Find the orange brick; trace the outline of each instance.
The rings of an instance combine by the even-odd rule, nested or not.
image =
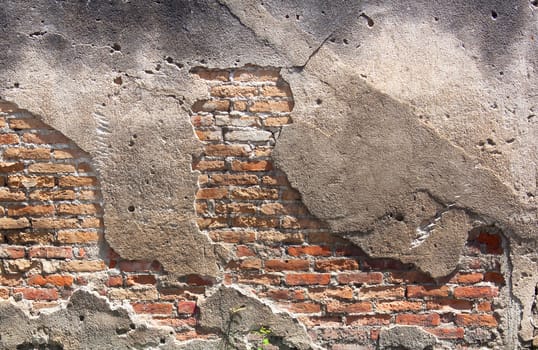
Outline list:
[[[333,259],[329,260],[319,260],[315,262],[315,270],[322,272],[336,271],[349,270],[354,270],[358,269],[358,264],[356,260],[350,259]]]
[[[470,286],[468,287],[458,287],[454,289],[454,296],[457,298],[490,298],[498,296],[498,288],[494,287],[486,286]]]
[[[264,86],[262,89],[262,95],[268,97],[291,97],[292,93],[290,88],[288,84],[281,84],[274,86],[270,85],[268,86]]]
[[[304,300],[305,298],[305,292],[301,289],[296,290],[285,288],[287,289],[272,289],[264,293],[259,294],[262,295],[271,299],[276,300]]]
[[[100,206],[97,204],[66,204],[62,203],[62,204],[57,205],[57,210],[58,214],[67,215],[86,215],[95,214],[100,211]]]
[[[458,314],[456,316],[455,323],[460,326],[473,327],[495,327],[499,324],[496,319],[493,315],[487,314]]]
[[[277,219],[271,218],[263,218],[251,216],[243,216],[239,217],[236,217],[232,219],[233,226],[238,227],[252,227],[269,228],[273,228],[277,227],[279,223]]]
[[[0,144],[18,144],[19,142],[19,136],[16,134],[0,134]]]
[[[222,85],[218,86],[212,86],[210,92],[211,96],[223,98],[240,97],[252,97],[258,95],[258,91],[257,87],[248,86],[226,85]]]
[[[191,110],[196,113],[197,112],[204,112],[225,111],[229,111],[230,107],[230,100],[198,100],[191,106]]]
[[[274,189],[267,189],[255,187],[249,187],[247,188],[240,188],[233,190],[231,194],[231,198],[236,199],[256,200],[271,199],[278,199],[278,190]]]
[[[220,230],[216,231],[211,231],[209,234],[211,239],[215,241],[221,241],[227,243],[247,243],[255,241],[255,233],[251,231],[239,231]]]
[[[204,153],[208,156],[221,157],[245,157],[249,155],[249,151],[247,147],[243,145],[233,145],[214,144],[210,145],[206,145],[204,149]]]
[[[132,306],[136,313],[145,314],[157,314],[168,315],[173,312],[173,304],[169,303],[133,303]]]
[[[222,132],[219,130],[197,130],[195,131],[196,135],[200,141],[222,141]]]
[[[37,258],[58,259],[67,259],[72,258],[73,254],[71,247],[56,247],[50,246],[46,247],[41,246],[37,247],[31,247],[29,251],[29,258]]]
[[[282,220],[281,227],[287,229],[316,229],[322,227],[322,223],[318,220],[305,218],[297,218],[289,216],[285,216]]]
[[[45,245],[54,243],[54,234],[49,232],[18,232],[14,233],[7,233],[7,240],[9,244],[24,244],[22,245],[31,244],[43,244]]]
[[[73,228],[77,228],[79,225],[78,220],[74,218],[72,219],[50,218],[36,218],[32,220],[32,227],[39,229],[52,229]]]
[[[69,144],[70,140],[59,132],[52,132],[50,133],[25,133],[22,138],[23,142],[29,143],[40,144]]]
[[[228,196],[228,189],[223,187],[219,187],[221,188],[207,188],[199,189],[196,194],[196,199],[220,199],[227,198]]]
[[[215,207],[215,213],[219,214],[232,213],[248,214],[252,214],[256,213],[256,207],[254,204],[250,203],[239,203],[233,202],[231,203],[225,203],[227,204],[218,203]]]
[[[481,273],[468,273],[464,274],[462,273],[458,273],[449,281],[452,283],[471,284],[481,282],[485,276]]]
[[[27,118],[23,119],[10,119],[9,122],[9,126],[10,128],[15,130],[30,129],[52,129],[52,128],[40,120],[39,119],[31,118]]]
[[[201,79],[210,80],[225,81],[229,81],[230,72],[225,70],[213,69],[199,68],[195,68],[190,71],[190,73],[198,75]]]
[[[292,260],[279,260],[274,259],[270,260],[265,260],[265,270],[270,271],[307,271],[309,268],[309,261],[296,259]]]
[[[331,255],[331,251],[330,247],[324,246],[292,246],[288,248],[288,254],[292,256],[312,255],[313,256],[329,256]]]
[[[20,206],[12,207],[8,208],[8,216],[25,216],[27,215],[32,216],[41,216],[50,215],[54,213],[54,206],[50,205],[28,205],[24,206]]]
[[[272,170],[272,163],[268,161],[263,160],[259,161],[242,161],[234,160],[232,163],[232,170],[235,171],[250,171],[255,172],[264,171],[268,171]]]
[[[36,187],[54,187],[54,177],[50,176],[31,176],[17,175],[8,176],[8,186],[18,188],[25,187],[23,188]]]
[[[95,177],[71,176],[65,176],[59,178],[59,186],[62,187],[81,187],[94,186],[97,184],[97,180]]]
[[[31,300],[58,300],[58,291],[55,289],[48,289],[28,288],[15,288],[12,293],[21,293],[24,299]]]
[[[361,287],[359,291],[359,299],[380,299],[403,298],[405,295],[405,288],[400,286],[376,286],[372,287]]]
[[[294,104],[292,101],[257,101],[250,105],[249,108],[250,112],[257,113],[285,112],[291,112],[293,108]]]
[[[234,185],[238,186],[243,185],[257,185],[259,180],[258,176],[250,174],[213,174],[210,178],[210,183],[217,185]]]
[[[505,280],[503,275],[501,273],[492,271],[491,271],[484,273],[484,281],[488,282],[492,282],[496,284],[504,285],[505,284]]]
[[[98,233],[93,231],[71,231],[61,230],[58,232],[57,241],[66,244],[80,244],[93,243],[98,241]]]
[[[346,286],[344,287],[314,287],[308,289],[308,294],[309,298],[314,300],[337,299],[353,299],[353,288]]]
[[[191,123],[192,123],[194,127],[206,127],[213,126],[214,122],[213,117],[212,115],[195,115],[191,117]]]
[[[252,249],[247,246],[243,245],[239,245],[235,247],[236,249],[236,256],[239,257],[245,257],[250,256],[248,257],[256,256],[256,254]]]
[[[80,226],[82,228],[101,228],[102,226],[102,222],[100,218],[94,217],[88,216],[90,217],[85,217],[81,219]]]
[[[226,165],[224,161],[218,160],[201,160],[193,162],[193,170],[206,171],[226,170]]]
[[[301,196],[299,192],[295,190],[286,190],[282,192],[282,200],[301,200]]]
[[[191,315],[195,313],[196,307],[196,302],[192,301],[179,301],[177,305],[177,310],[179,314],[187,314]]]
[[[440,323],[440,318],[439,314],[397,314],[396,317],[396,324],[412,325],[423,326],[423,327],[428,326],[438,326]]]
[[[245,101],[234,101],[233,104],[233,110],[236,111],[246,111],[247,107],[248,107],[248,103]]]
[[[477,307],[477,311],[482,312],[491,312],[492,310],[492,306],[491,302],[484,302],[477,304],[476,309]]]
[[[277,82],[280,76],[279,69],[236,69],[233,75],[234,81],[249,82]]]
[[[226,217],[213,217],[209,218],[199,218],[197,219],[197,223],[200,229],[211,229],[227,227],[228,225],[228,218]]]
[[[25,256],[25,248],[23,247],[3,246],[4,247],[0,247],[0,258],[5,259],[17,259],[24,258]]]
[[[390,302],[378,302],[376,305],[376,310],[382,312],[392,312],[413,311],[420,311],[423,307],[422,302],[400,301],[392,301]]]
[[[303,273],[298,274],[288,274],[285,279],[287,284],[292,286],[299,285],[326,285],[330,283],[331,278],[329,274],[304,273]]]
[[[358,272],[356,273],[346,273],[338,274],[337,279],[338,283],[343,284],[378,284],[382,283],[383,279],[383,274],[379,272]]]
[[[13,162],[0,162],[0,173],[10,173],[23,171],[25,167],[23,163]]]
[[[64,271],[73,272],[94,272],[106,270],[106,266],[102,260],[74,260],[72,261],[67,261],[62,264],[61,267]]]
[[[241,274],[237,275],[237,282],[240,283],[247,284],[270,285],[279,285],[281,277],[279,275],[267,274],[254,274],[248,273],[250,274]]]
[[[437,287],[435,286],[411,286],[413,285],[407,287],[407,296],[410,298],[436,297],[447,297],[449,294],[449,288],[446,286]]]
[[[28,219],[24,217],[15,219],[13,218],[1,217],[0,220],[0,229],[20,229],[30,227],[30,223]]]
[[[12,190],[5,188],[0,188],[0,201],[4,202],[11,201],[23,201],[27,198],[24,192]]]
[[[4,159],[24,159],[45,160],[50,159],[51,155],[51,150],[46,148],[7,148],[4,152]]]
[[[110,276],[106,284],[109,287],[121,287],[123,284],[123,277],[118,275],[116,276]]]
[[[75,192],[71,190],[35,190],[30,193],[30,199],[39,201],[60,200],[75,200]]]
[[[268,127],[276,127],[286,125],[291,123],[292,122],[291,117],[287,116],[280,116],[278,117],[268,117],[263,120],[264,125]]]

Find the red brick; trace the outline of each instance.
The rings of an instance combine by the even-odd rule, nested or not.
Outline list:
[[[371,303],[367,302],[360,302],[348,303],[338,302],[329,302],[326,307],[327,307],[327,312],[332,313],[343,313],[348,314],[367,313],[372,311],[372,307]]]
[[[307,271],[310,264],[308,260],[302,260],[294,259],[296,260],[290,259],[292,260],[269,260],[265,261],[265,270],[270,271]]]
[[[271,162],[269,161],[262,160],[256,161],[242,161],[234,160],[232,163],[232,170],[235,171],[249,171],[253,172],[268,171],[272,170],[273,167]]]
[[[45,286],[49,284],[60,287],[69,287],[73,284],[73,280],[74,280],[72,276],[64,275],[49,275],[45,276],[37,275],[33,275],[27,280],[30,285]]]
[[[452,283],[471,284],[481,282],[485,276],[481,273],[468,273],[462,274],[464,273],[460,273],[456,275],[449,281]]]
[[[457,314],[456,317],[455,323],[460,326],[479,327],[495,327],[499,324],[496,319],[493,315],[487,314]]]
[[[279,275],[265,274],[238,274],[237,277],[237,283],[249,284],[272,285],[279,285],[281,277]]]
[[[30,129],[52,129],[52,128],[39,119],[31,118],[25,118],[23,119],[10,119],[9,122],[9,126],[10,128],[15,130]]]
[[[267,189],[256,187],[249,187],[247,188],[239,188],[232,191],[231,196],[232,199],[257,200],[272,199],[278,199],[278,190],[274,189]]]
[[[191,110],[196,113],[199,112],[204,112],[225,111],[230,111],[230,100],[198,100],[191,106]]]
[[[3,259],[17,259],[24,258],[26,254],[25,249],[24,247],[8,246],[1,246],[0,249],[0,258]]]
[[[319,304],[311,302],[300,302],[296,303],[289,303],[282,305],[289,311],[295,313],[307,314],[312,313],[318,313],[321,311],[321,307]]]
[[[179,301],[177,305],[177,310],[179,314],[186,314],[193,315],[196,309],[196,302],[190,301]]]
[[[247,243],[255,241],[255,233],[252,231],[237,231],[220,230],[216,231],[211,231],[209,234],[211,239],[215,241],[221,241],[227,243]]]
[[[11,173],[23,171],[25,167],[23,163],[13,162],[0,162],[0,173]]]
[[[74,244],[81,244],[94,243],[98,241],[99,237],[98,233],[94,231],[70,231],[62,230],[58,232],[57,241],[61,243]]]
[[[333,259],[329,260],[319,260],[315,262],[315,270],[322,272],[338,271],[345,270],[354,270],[358,269],[358,264],[356,260],[350,259]]]
[[[383,279],[383,274],[379,272],[358,272],[356,273],[342,273],[337,275],[337,279],[338,283],[343,284],[378,284],[382,283]]]
[[[208,229],[223,228],[228,226],[228,218],[226,217],[213,217],[209,218],[198,218],[197,221],[198,227],[201,229]]]
[[[173,304],[169,303],[133,303],[132,305],[135,312],[142,314],[155,314],[168,315],[173,312]]]
[[[14,187],[18,188],[25,187],[23,188],[36,187],[54,187],[55,183],[54,182],[54,177],[50,176],[31,176],[17,175],[8,176],[8,182],[9,187]]]
[[[288,84],[282,84],[278,85],[274,86],[270,85],[262,87],[262,94],[263,96],[272,97],[291,97],[292,93],[290,88]]]
[[[304,290],[300,289],[295,290],[286,288],[287,289],[273,289],[261,294],[262,295],[271,299],[278,300],[302,300],[306,299]]]
[[[58,214],[69,215],[86,215],[97,214],[101,209],[98,204],[67,204],[64,203],[57,205],[57,210]]]
[[[0,201],[4,202],[11,201],[23,201],[27,198],[26,197],[25,193],[20,191],[12,190],[4,188],[0,188]]]
[[[195,130],[196,135],[199,140],[202,141],[208,141],[206,142],[213,141],[222,141],[222,134],[221,130],[217,129],[218,130]]]
[[[411,325],[424,326],[438,326],[440,323],[440,316],[437,314],[398,314],[396,317],[396,323],[399,324]]]
[[[194,127],[206,127],[213,126],[214,122],[213,117],[212,115],[195,115],[191,117],[191,123],[192,123]]]
[[[36,190],[31,192],[30,193],[30,199],[33,200],[43,201],[54,200],[75,200],[75,192],[71,190]]]
[[[492,271],[491,271],[484,273],[484,281],[488,282],[492,282],[496,284],[503,285],[505,284],[505,280],[503,275],[501,273]]]
[[[383,325],[387,325],[391,323],[392,315],[366,315],[362,316],[352,316],[346,317],[346,324],[353,326],[370,326]]]
[[[425,328],[426,331],[432,334],[441,339],[461,339],[463,338],[465,333],[464,328],[456,327],[447,327],[445,328],[438,327],[434,328]]]
[[[242,203],[233,202],[229,203],[217,203],[215,206],[215,214],[224,214],[228,213],[239,214],[255,214],[257,208],[255,204],[251,203]]]
[[[229,81],[229,78],[230,72],[226,70],[215,69],[199,68],[195,68],[190,71],[190,73],[198,75],[201,79],[210,80],[225,81]]]
[[[123,284],[123,277],[119,275],[115,275],[117,276],[110,276],[106,284],[109,287],[121,287]]]
[[[348,300],[353,299],[353,290],[350,286],[340,287],[327,287],[314,287],[308,288],[308,295],[310,299],[316,300],[337,299],[341,299]]]
[[[211,96],[223,98],[238,97],[252,97],[258,95],[258,91],[257,87],[249,86],[225,85],[218,86],[212,86],[210,92]]]
[[[254,69],[250,69],[246,68],[247,69],[238,69],[234,71],[234,81],[249,82],[277,82],[279,78],[280,74],[280,69],[269,69],[271,68],[263,69],[258,68]]]
[[[442,299],[436,300],[428,301],[426,305],[427,309],[440,310],[446,311],[457,310],[471,310],[473,306],[472,302],[467,300],[453,299]]]
[[[324,246],[292,246],[288,248],[288,254],[292,256],[300,256],[304,255],[319,256],[329,256],[331,255],[331,251],[330,247]]]
[[[26,288],[15,288],[12,293],[22,293],[23,298],[29,300],[58,300],[58,292],[56,289]]]
[[[376,305],[376,310],[383,312],[392,312],[413,311],[420,311],[423,307],[422,302],[402,301],[392,301],[390,302],[378,302]]]
[[[138,284],[148,284],[153,285],[157,283],[157,281],[154,275],[149,275],[145,274],[143,275],[128,275],[126,279],[126,285],[128,286],[132,286]]]
[[[30,224],[29,220],[25,217],[15,219],[13,218],[1,217],[0,220],[0,229],[19,229],[26,228],[30,226]]]
[[[106,266],[102,260],[73,260],[71,261],[67,261],[62,263],[61,268],[62,269],[69,272],[94,272],[106,270]]]
[[[252,104],[249,108],[250,112],[257,113],[283,112],[291,112],[294,106],[293,101],[286,101],[280,100],[282,101],[257,101]]]
[[[238,227],[252,227],[269,228],[273,228],[278,227],[279,223],[277,219],[273,218],[265,218],[250,216],[242,216],[240,217],[236,217],[232,219],[233,226]]]
[[[300,274],[289,274],[285,276],[286,284],[291,285],[326,285],[330,283],[331,276],[328,274],[302,273]]]
[[[480,302],[482,303],[478,303],[476,307],[477,311],[482,312],[491,312],[492,310],[492,306],[491,302]]]
[[[458,287],[454,289],[454,296],[457,298],[490,298],[498,296],[498,288],[494,287],[486,286],[470,286],[468,287]]]
[[[380,299],[403,298],[405,295],[405,288],[400,286],[376,286],[372,287],[361,287],[359,291],[359,299]]]
[[[410,298],[436,297],[447,297],[449,294],[449,288],[446,286],[436,287],[438,286],[413,286],[411,285],[407,287],[407,296]]]
[[[41,247],[31,247],[29,251],[29,258],[36,258],[59,259],[69,259],[73,257],[72,247],[54,247],[50,246],[46,247],[39,246]]]
[[[40,229],[58,229],[77,228],[79,225],[78,220],[75,218],[68,219],[58,218],[33,218],[32,221],[32,227]]]
[[[268,127],[277,127],[289,124],[292,122],[291,117],[287,116],[280,116],[278,117],[268,117],[264,119],[263,120],[264,125]]]
[[[485,245],[486,247],[486,252],[489,254],[501,254],[503,253],[502,244],[502,240],[500,236],[496,234],[492,234],[485,232],[481,232],[483,233],[480,233],[476,240],[480,243]]]

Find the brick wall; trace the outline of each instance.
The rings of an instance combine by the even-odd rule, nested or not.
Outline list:
[[[381,327],[393,324],[418,325],[458,348],[483,346],[499,337],[499,297],[508,293],[503,277],[506,257],[501,236],[496,231],[478,228],[471,231],[459,271],[438,284],[412,267],[390,259],[371,259],[359,249],[329,233],[325,224],[311,216],[296,191],[291,188],[284,174],[273,167],[271,153],[282,127],[292,122],[293,97],[290,88],[281,78],[279,69],[248,66],[227,70],[194,69],[192,73],[207,81],[208,96],[193,105],[191,120],[197,136],[204,145],[203,156],[193,160],[193,169],[200,171],[199,186],[195,204],[199,228],[216,242],[230,248],[235,256],[224,268],[222,279],[216,280],[197,275],[185,276],[179,281],[171,281],[156,261],[125,261],[108,248],[103,238],[104,232],[99,184],[89,156],[62,135],[29,114],[0,103],[0,231],[2,268],[0,278],[0,299],[12,298],[27,306],[34,313],[65,301],[76,287],[86,286],[115,301],[128,300],[138,315],[159,324],[174,327],[177,339],[218,338],[219,334],[206,334],[197,328],[197,301],[218,283],[235,284],[252,291],[262,299],[294,314],[306,325],[312,338],[326,349],[343,350],[349,344],[374,345]]]

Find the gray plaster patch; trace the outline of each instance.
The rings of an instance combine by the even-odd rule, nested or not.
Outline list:
[[[222,334],[223,341],[229,346],[239,349],[248,349],[248,335],[264,327],[271,331],[270,339],[274,344],[278,344],[280,349],[290,349],[305,350],[314,348],[304,327],[287,313],[274,313],[271,308],[254,297],[250,297],[233,288],[227,287],[220,287],[217,291],[200,304],[200,327],[212,331],[217,331]]]
[[[87,291],[77,290],[72,295],[67,306],[51,313],[42,313],[39,317],[29,316],[21,309],[10,302],[0,302],[0,317],[1,331],[0,347],[7,350],[24,349],[48,349],[61,350],[100,349],[106,350],[127,349],[184,349],[181,345],[175,341],[168,328],[152,328],[132,319],[127,310],[110,306],[107,300]]]
[[[422,328],[414,326],[394,326],[396,327],[385,328],[381,329],[379,336],[379,345],[378,349],[382,349],[389,350],[393,349],[408,350],[420,350],[431,349],[437,342],[437,338],[433,335],[423,330]]]

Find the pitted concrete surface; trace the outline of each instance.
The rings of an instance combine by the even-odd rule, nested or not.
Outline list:
[[[415,326],[394,326],[396,327],[385,328],[381,329],[379,336],[379,345],[378,349],[383,349],[388,350],[392,349],[411,350],[420,350],[431,349],[437,342],[436,337],[420,328]]]
[[[535,1],[441,1],[395,2],[369,1],[351,4],[347,1],[204,1],[124,2],[40,2],[5,1],[0,10],[3,38],[0,47],[0,96],[41,117],[92,155],[99,169],[104,196],[106,239],[125,259],[158,259],[171,274],[218,274],[218,255],[209,239],[196,230],[193,206],[197,175],[190,169],[191,159],[200,149],[188,120],[188,106],[208,92],[188,71],[194,66],[231,67],[247,64],[284,67],[283,72],[295,96],[294,125],[285,128],[277,142],[276,159],[312,213],[329,223],[334,232],[347,237],[375,256],[388,256],[381,246],[369,246],[365,233],[376,237],[386,232],[403,245],[396,255],[437,276],[454,269],[464,236],[439,239],[446,232],[466,229],[474,220],[499,226],[510,240],[513,292],[520,305],[512,305],[520,326],[506,331],[510,339],[518,328],[523,341],[532,339],[531,310],[538,281],[536,261],[537,114],[538,12]],[[438,259],[442,249],[442,268],[429,267],[432,250]]]

